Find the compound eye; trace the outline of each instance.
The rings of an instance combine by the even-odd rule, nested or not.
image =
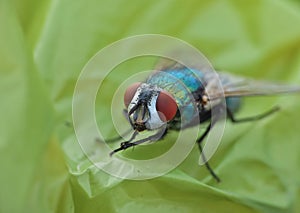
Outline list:
[[[135,83],[129,86],[126,90],[124,96],[124,103],[126,107],[127,108],[131,102],[138,88],[141,84],[142,83],[139,82]]]
[[[157,99],[156,106],[157,111],[160,112],[159,115],[161,120],[165,122],[168,121],[172,120],[176,114],[177,110],[177,104],[175,100],[169,93],[165,91],[161,91]]]

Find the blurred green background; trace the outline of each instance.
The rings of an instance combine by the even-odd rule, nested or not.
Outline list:
[[[132,181],[116,179],[95,168],[84,156],[77,142],[72,128],[66,126],[64,122],[72,120],[72,95],[77,78],[84,65],[100,49],[122,38],[138,34],[155,33],[174,36],[190,43],[204,53],[216,69],[226,70],[232,73],[260,79],[265,79],[300,85],[300,1],[268,0],[252,0],[170,1],[116,1],[100,0],[75,1],[67,0],[39,1],[35,0],[19,1],[0,0],[0,98],[0,212],[195,212],[300,212],[300,165],[299,120],[300,96],[293,95],[285,97],[247,99],[244,108],[238,116],[251,115],[265,110],[274,105],[279,105],[282,109],[279,113],[262,121],[240,125],[227,125],[221,146],[210,162],[222,179],[222,183],[218,184],[211,178],[205,168],[197,165],[199,154],[196,147],[185,161],[176,169],[164,176],[146,181]],[[96,115],[109,124],[104,127],[110,137],[115,133],[108,115],[100,112]],[[114,86],[129,73],[125,72],[121,75],[111,75],[107,83]],[[140,63],[127,65],[136,69],[144,64]],[[110,100],[111,92],[108,91],[106,99]],[[109,100],[103,104],[108,106]]]

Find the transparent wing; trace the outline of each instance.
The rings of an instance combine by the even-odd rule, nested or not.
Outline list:
[[[275,83],[264,81],[260,81],[242,77],[231,75],[227,73],[222,72],[218,72],[219,78],[222,84],[223,91],[216,90],[214,91],[210,91],[210,99],[216,99],[222,97],[229,97],[252,96],[276,95],[280,94],[293,93],[300,92],[300,86],[296,85],[287,85]],[[208,89],[215,90],[213,86],[206,88]],[[208,82],[212,82],[214,79],[207,79]],[[207,78],[209,78],[209,74],[207,72]]]

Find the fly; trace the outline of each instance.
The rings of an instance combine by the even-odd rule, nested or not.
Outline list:
[[[173,130],[177,131],[181,129],[192,127],[204,122],[209,123],[201,136],[196,140],[202,157],[209,172],[218,183],[220,179],[209,165],[202,150],[202,142],[209,132],[218,121],[218,115],[216,119],[212,119],[212,109],[216,112],[222,113],[222,109],[226,110],[229,120],[234,123],[238,123],[258,120],[266,117],[279,110],[279,107],[275,107],[266,112],[256,116],[243,118],[239,119],[235,117],[235,112],[239,109],[242,96],[258,96],[282,94],[287,93],[300,92],[300,86],[290,86],[260,81],[257,81],[220,72],[216,75],[210,72],[192,68],[188,68],[178,64],[174,64],[152,73],[144,83],[136,83],[128,87],[124,95],[124,103],[126,107],[125,111],[129,122],[134,132],[129,140],[121,143],[119,148],[112,151],[110,155],[116,154],[115,153],[146,142],[159,140],[166,135],[168,130]],[[152,131],[156,133],[148,137],[134,141],[140,131]],[[222,89],[219,89],[217,82],[221,82]],[[224,97],[226,104],[220,101]]]

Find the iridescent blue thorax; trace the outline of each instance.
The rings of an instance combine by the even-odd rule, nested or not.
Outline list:
[[[198,107],[193,95],[194,92],[201,90],[203,90],[203,85],[202,75],[200,71],[184,68],[178,69],[163,71],[158,71],[154,73],[147,79],[146,83],[155,85],[168,92],[174,97],[178,105],[178,108],[180,112],[181,118],[181,125],[184,126],[189,124],[198,114]]]
[[[172,70],[168,70],[167,73],[181,80],[184,84],[190,91],[191,92],[193,92],[199,89],[199,88],[203,88],[204,78],[203,80],[203,75],[200,71],[184,68],[186,69]]]

